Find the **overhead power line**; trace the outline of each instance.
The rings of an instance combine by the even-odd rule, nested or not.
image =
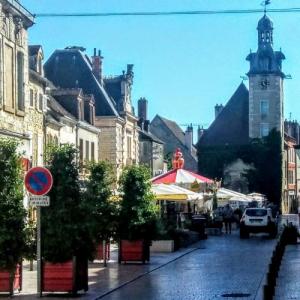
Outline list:
[[[205,15],[228,14],[247,14],[262,13],[265,11],[262,9],[248,9],[244,10],[208,10],[186,11],[168,11],[162,12],[164,11],[148,12],[121,12],[91,13],[87,12],[79,13],[37,13],[33,15],[38,18],[45,17],[109,17],[114,16],[118,17],[131,16],[155,16],[190,15]],[[268,12],[277,13],[300,13],[300,8],[296,7],[294,8],[286,8],[272,9],[268,9]]]

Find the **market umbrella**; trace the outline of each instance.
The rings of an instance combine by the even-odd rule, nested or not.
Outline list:
[[[234,198],[232,197],[239,198],[241,200],[245,200],[249,201],[250,199],[244,194],[228,189],[224,188],[219,188],[217,192],[217,198],[225,199],[229,199]]]
[[[212,184],[213,180],[187,170],[183,169],[174,169],[166,173],[153,178],[152,179],[152,183],[157,184],[161,183],[168,184],[174,183],[181,184],[179,183],[186,184],[193,184],[194,182],[201,183],[205,183]]]
[[[156,199],[158,200],[185,201],[198,200],[202,200],[203,196],[200,194],[196,193],[184,188],[171,184],[170,185],[164,184],[160,183],[162,184],[153,184],[152,187],[152,191],[155,195]]]

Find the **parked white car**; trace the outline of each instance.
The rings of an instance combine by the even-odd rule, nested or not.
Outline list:
[[[264,232],[269,233],[271,238],[275,238],[277,234],[277,219],[272,216],[272,210],[269,208],[247,208],[244,212],[240,221],[240,238],[249,238],[249,233],[257,233]]]

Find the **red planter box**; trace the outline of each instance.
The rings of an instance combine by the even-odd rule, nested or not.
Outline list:
[[[140,262],[145,263],[145,262],[150,260],[150,244],[142,240],[132,241],[125,240],[121,240],[119,244],[119,263],[124,262]]]
[[[72,260],[64,263],[54,263],[44,262],[42,266],[42,292],[66,292],[76,294],[80,290],[88,291],[88,264],[87,260],[79,260],[77,257]]]
[[[101,241],[96,250],[96,259],[99,260],[103,260],[103,244]],[[106,243],[106,251],[105,249],[106,255],[106,260],[110,260],[110,243]]]
[[[14,290],[19,290],[19,292],[22,288],[22,264],[18,264],[16,268],[16,270],[12,286],[10,286],[10,274],[8,271],[4,270],[0,270],[0,292],[2,293],[6,293],[13,294]]]

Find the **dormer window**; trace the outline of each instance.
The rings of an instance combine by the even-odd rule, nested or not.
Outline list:
[[[82,121],[84,120],[84,104],[82,100],[79,100],[78,103],[78,119]]]
[[[37,58],[37,72],[42,75],[43,71],[42,73],[42,67],[43,69],[42,64],[42,59],[39,55]]]

